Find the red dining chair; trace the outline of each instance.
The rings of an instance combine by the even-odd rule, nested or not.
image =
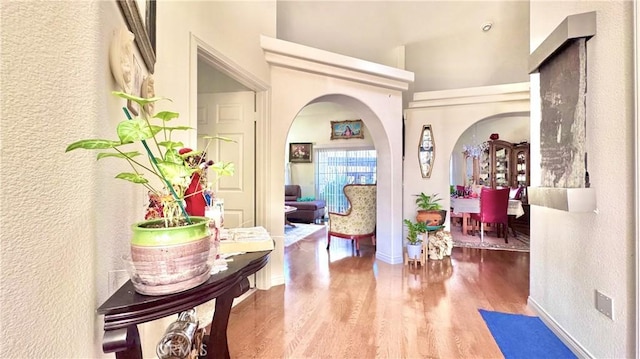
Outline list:
[[[500,238],[500,233],[504,233],[505,243],[508,243],[508,216],[509,188],[498,189],[484,188],[481,189],[480,200],[480,213],[471,213],[471,219],[480,223],[481,242],[484,238],[484,223],[496,224],[497,233]],[[474,230],[476,230],[476,226],[474,226]]]

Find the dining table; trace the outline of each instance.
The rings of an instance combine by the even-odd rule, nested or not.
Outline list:
[[[470,214],[473,213],[480,213],[480,197],[451,197],[451,207],[453,212],[462,215],[462,232],[468,235]],[[516,218],[517,218],[525,214],[524,209],[520,200],[513,199],[509,199],[507,214]]]

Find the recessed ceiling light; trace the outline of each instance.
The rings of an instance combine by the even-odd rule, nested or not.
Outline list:
[[[492,27],[493,23],[491,22],[485,22],[482,26],[482,31],[486,32],[489,31]]]

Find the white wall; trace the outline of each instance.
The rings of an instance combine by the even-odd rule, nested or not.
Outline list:
[[[596,190],[598,213],[571,213],[535,206],[531,207],[531,239],[530,301],[572,337],[584,351],[597,358],[629,358],[634,356],[635,341],[634,332],[635,307],[634,270],[635,261],[634,236],[634,219],[633,160],[634,133],[633,128],[633,60],[632,1],[571,1],[561,2],[531,1],[531,51],[535,49],[566,16],[596,10],[597,14],[597,34],[587,42],[587,71],[588,91],[586,107],[588,166],[592,188]],[[532,101],[531,125],[532,143],[532,185],[540,185],[539,127],[540,117],[539,102],[534,106]],[[594,308],[594,292],[596,288],[613,299],[614,320],[609,319]],[[532,76],[532,98],[539,93],[537,76]]]
[[[108,296],[108,271],[123,268],[119,256],[128,250],[130,224],[143,217],[142,191],[127,183],[113,178],[123,166],[116,161],[104,160],[97,162],[93,152],[84,151],[64,152],[67,145],[79,139],[97,136],[115,140],[115,124],[124,119],[121,107],[124,103],[109,94],[116,87],[108,66],[108,49],[113,30],[124,25],[115,1],[86,2],[2,2],[2,128],[0,145],[2,154],[1,187],[2,269],[1,286],[3,354],[16,357],[79,358],[101,357],[102,321],[95,310]]]
[[[180,113],[182,118],[195,128],[197,124],[196,107],[191,107],[190,96],[191,86],[196,86],[190,80],[190,68],[192,63],[191,36],[195,36],[252,75],[266,83],[269,79],[268,68],[259,44],[259,35],[275,35],[275,0],[269,1],[170,1],[157,3],[157,61],[155,70],[156,86],[156,94],[171,98],[173,102],[171,108]],[[196,137],[195,133],[186,141],[195,143]]]

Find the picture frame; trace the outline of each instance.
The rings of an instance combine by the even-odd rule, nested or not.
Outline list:
[[[363,128],[363,124],[362,120],[358,119],[357,120],[331,121],[331,140],[342,139],[364,138]]]
[[[156,19],[156,0],[116,0],[117,3],[122,13],[128,28],[135,35],[135,42],[149,73],[153,75],[156,59],[155,51],[156,33],[155,29]],[[139,2],[144,5],[145,18],[143,18],[140,11]]]
[[[294,163],[312,163],[313,148],[312,143],[289,143],[289,162]]]

